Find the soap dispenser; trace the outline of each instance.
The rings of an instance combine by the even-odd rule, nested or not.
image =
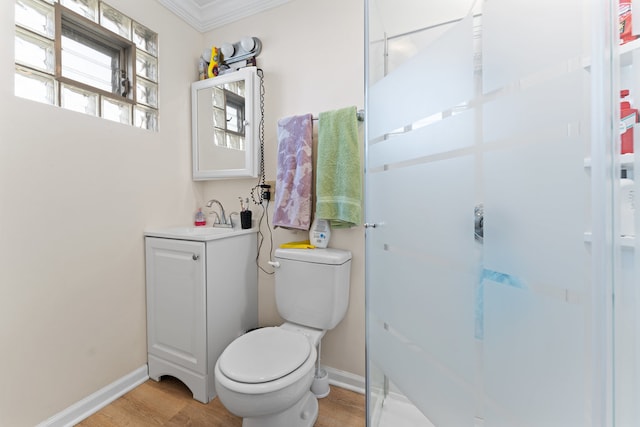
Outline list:
[[[201,209],[202,208],[198,208],[198,212],[195,215],[194,224],[196,227],[201,226],[205,226],[206,224],[206,218],[204,214]]]

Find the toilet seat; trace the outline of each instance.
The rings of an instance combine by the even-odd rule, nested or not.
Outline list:
[[[219,369],[227,378],[240,383],[251,384],[258,384],[270,382],[286,376],[296,370],[306,362],[313,350],[306,336],[288,330],[276,327],[269,327],[255,330],[238,338],[228,346],[218,360]]]

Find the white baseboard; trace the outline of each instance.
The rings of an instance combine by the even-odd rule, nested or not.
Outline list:
[[[329,376],[329,384],[362,394],[365,394],[365,378],[355,374],[348,372],[325,366],[322,366],[327,372]]]
[[[71,427],[83,420],[131,390],[148,380],[148,369],[146,363],[145,365],[128,374],[69,407],[41,423],[36,427]]]
[[[110,384],[78,402],[72,405],[38,425],[35,427],[71,427],[80,422],[131,390],[148,380],[148,369],[146,364],[132,372]],[[348,372],[329,367],[323,366],[329,376],[329,384],[362,394],[365,394],[365,378]]]

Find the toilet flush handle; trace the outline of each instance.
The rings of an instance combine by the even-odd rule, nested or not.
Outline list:
[[[279,268],[280,267],[280,263],[277,261],[268,261],[268,264],[275,268]]]

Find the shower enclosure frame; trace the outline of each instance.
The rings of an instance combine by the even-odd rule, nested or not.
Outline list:
[[[618,4],[610,0],[595,0],[580,2],[571,0],[573,6],[579,5],[578,14],[582,14],[581,41],[586,45],[581,54],[566,60],[568,71],[582,76],[589,85],[585,92],[588,103],[588,119],[579,123],[583,126],[589,126],[589,130],[568,130],[569,135],[573,131],[589,143],[584,156],[590,159],[587,174],[587,203],[589,232],[585,234],[584,248],[588,254],[586,293],[575,292],[584,300],[585,314],[584,339],[577,344],[584,346],[586,355],[579,363],[584,364],[584,377],[587,393],[576,403],[588,414],[582,425],[596,427],[614,427],[625,425],[615,422],[630,417],[616,400],[623,392],[618,384],[622,374],[632,373],[635,378],[637,366],[616,368],[618,336],[616,321],[619,317],[613,302],[621,281],[621,251],[619,237],[619,189],[620,163],[618,153],[619,100],[616,95],[620,88],[620,60],[618,54]],[[372,307],[376,305],[375,281],[381,282],[378,271],[370,271],[370,266],[381,265],[371,245],[387,227],[391,228],[402,218],[383,216],[375,203],[370,200],[380,193],[380,176],[388,171],[421,164],[422,159],[371,160],[382,141],[386,144],[388,133],[383,137],[377,129],[373,135],[371,129],[378,119],[371,114],[376,109],[371,87],[382,78],[371,70],[372,58],[372,43],[381,39],[371,37],[371,16],[384,0],[365,0],[365,100],[367,113],[365,135],[366,253],[365,293],[366,317],[366,367],[367,427],[379,427],[372,418],[385,402],[390,393],[398,395],[424,414],[424,404],[405,391],[407,386],[396,388],[392,377],[380,371],[373,361],[379,348],[372,344],[376,327],[398,337],[407,338],[393,323],[382,321],[372,314]],[[518,288],[519,278],[506,272],[484,268],[482,278],[495,281],[499,274],[503,283],[510,283],[513,288]],[[425,25],[429,29],[442,26],[451,27],[461,20],[478,18],[486,10],[476,13],[471,7],[466,15],[440,23]],[[482,410],[469,420],[469,426],[486,426],[500,425],[491,414],[485,419]],[[384,58],[383,77],[390,72],[387,62],[389,55],[388,40],[396,36],[384,34],[382,54]],[[487,353],[483,353],[484,343],[480,342],[476,324],[476,342],[468,347],[486,363]],[[401,248],[398,244],[375,242],[385,247],[381,251],[409,254],[412,247]],[[470,123],[481,123],[482,133],[488,128],[486,114],[480,111]],[[486,98],[490,91],[482,92],[482,86],[489,79],[476,75],[476,84],[480,78],[480,95]],[[418,222],[425,211],[414,210],[411,219]],[[454,107],[440,117],[441,121],[457,113]],[[554,75],[535,78],[539,80],[561,78],[560,74]],[[637,269],[638,247],[636,242],[634,276]],[[484,371],[476,366],[475,375],[486,375]],[[407,15],[417,15],[418,11],[402,10]],[[496,235],[495,226],[489,230],[489,238]],[[484,392],[485,380],[476,378]],[[406,31],[403,36],[421,31],[422,29]],[[490,17],[485,21],[502,23],[497,19]],[[482,134],[480,143],[487,143],[486,135]],[[475,404],[486,399],[484,395],[477,398]],[[566,291],[568,296],[574,290],[569,286]],[[431,420],[438,427],[455,424],[439,424]],[[637,402],[638,396],[634,394],[630,399]],[[420,205],[408,201],[412,208]],[[486,99],[478,102],[491,105]],[[407,345],[419,346],[408,340]],[[513,92],[519,97],[519,87]],[[401,132],[410,133],[406,127]],[[497,211],[490,206],[489,212]],[[486,53],[481,47],[481,55]],[[587,70],[587,78],[582,70]]]

